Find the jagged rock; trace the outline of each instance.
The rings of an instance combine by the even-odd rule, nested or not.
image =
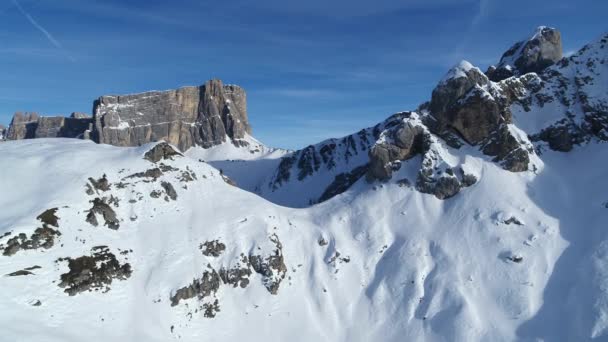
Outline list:
[[[357,167],[350,172],[341,173],[337,175],[329,186],[325,190],[318,200],[318,204],[319,203],[323,202],[335,196],[344,192],[349,188],[366,173],[369,167],[369,163],[361,166]]]
[[[453,121],[449,116],[451,108],[459,101],[461,97],[468,93],[473,87],[486,85],[489,81],[487,77],[477,68],[466,61],[461,61],[458,65],[454,66],[444,77],[433,91],[430,103],[428,108],[432,115],[437,119],[439,126],[438,131],[442,131]]]
[[[202,254],[206,256],[218,257],[223,253],[226,248],[225,244],[221,242],[218,240],[214,240],[210,241],[206,241],[198,247],[202,250]]]
[[[18,112],[14,114],[14,115],[9,126],[6,137],[7,140],[14,140],[34,138],[38,119],[39,115],[33,112]]]
[[[234,85],[225,85],[219,80],[211,80],[198,87],[185,87],[175,90],[148,92],[139,94],[116,96],[103,96],[94,102],[94,113],[95,123],[93,138],[96,142],[122,146],[136,146],[151,142],[164,140],[184,151],[193,146],[198,145],[206,148],[223,143],[227,135],[235,145],[243,145],[247,143],[243,139],[251,130],[248,121],[246,109],[246,95],[243,89]]]
[[[55,238],[61,235],[59,231],[50,227],[51,225],[58,229],[58,222],[59,218],[56,215],[57,208],[53,208],[45,211],[36,218],[42,222],[42,227],[36,229],[32,235],[28,238],[26,233],[21,233],[7,240],[6,245],[4,248],[3,255],[7,256],[11,256],[20,251],[21,250],[30,250],[42,248],[48,249],[54,246]]]
[[[100,214],[105,222],[103,223],[109,228],[115,230],[119,228],[120,224],[115,212],[107,202],[105,198],[96,198],[92,201],[93,205],[86,216],[86,221],[95,227],[99,225],[96,214]]]
[[[185,300],[196,297],[202,299],[215,293],[219,289],[220,283],[220,279],[219,274],[214,270],[212,269],[208,271],[205,271],[200,279],[196,279],[188,286],[179,289],[170,297],[172,307],[178,305],[181,300]]]
[[[507,125],[503,124],[491,134],[484,146],[482,148],[483,153],[490,156],[495,156],[494,160],[501,163],[502,166],[507,170],[514,172],[520,172],[528,170],[530,161],[529,154],[534,152],[533,151],[531,146],[526,146],[526,143],[517,139]]]
[[[160,168],[152,168],[154,169],[149,169],[144,172],[140,172],[132,174],[126,177],[125,178],[125,179],[134,178],[151,178],[155,180],[164,174]]]
[[[99,190],[105,192],[105,191],[109,191],[111,187],[110,183],[107,178],[105,174],[102,177],[96,180],[93,178],[89,178],[89,182],[90,182],[94,189]]]
[[[7,132],[7,128],[3,125],[0,124],[0,141],[2,141],[6,139]]]
[[[157,144],[152,148],[144,154],[144,159],[145,159],[154,163],[158,162],[161,160],[166,159],[173,160],[173,156],[184,156],[175,150],[172,146],[165,142],[160,142],[162,143]]]
[[[425,151],[428,138],[427,134],[421,126],[415,125],[408,122],[401,122],[403,123],[393,128],[386,133],[387,137],[386,141],[373,146],[369,152],[369,156],[370,162],[366,177],[368,181],[372,181],[376,180],[385,181],[391,178],[394,166],[394,162],[405,160]]]
[[[69,258],[62,258],[57,260],[57,262],[68,261],[69,272],[62,274],[60,280],[59,287],[65,288],[65,292],[72,296],[85,291],[100,290],[106,292],[110,290],[110,286],[114,279],[124,280],[130,277],[133,272],[129,263],[121,264],[109,250],[107,246],[92,247],[90,256],[82,256],[75,259]]]
[[[532,37],[526,40],[515,43],[512,47],[503,54],[497,67],[490,67],[486,73],[491,80],[497,82],[512,76],[522,75],[531,72],[538,73],[562,59],[563,52],[560,32],[553,28],[541,26],[537,28]]]
[[[416,189],[421,192],[435,195],[439,199],[446,199],[452,197],[458,193],[462,187],[460,182],[457,177],[451,176],[442,176],[436,179],[424,174],[424,172],[420,172],[418,178],[417,177]]]
[[[204,317],[209,318],[213,318],[217,315],[215,314],[220,311],[219,301],[216,298],[215,301],[211,303],[204,303],[203,306],[204,313]]]
[[[177,194],[174,188],[171,183],[164,181],[163,182],[162,180],[161,185],[165,191],[165,192],[170,199],[175,200],[177,199]]]
[[[264,259],[261,255],[249,255],[248,259],[249,263],[255,272],[262,275],[264,285],[269,292],[275,296],[278,292],[279,288],[282,281],[285,277],[287,270],[284,260],[282,250],[282,245],[277,235],[273,234],[270,239],[275,245],[276,248],[271,255]]]
[[[239,266],[232,268],[228,269],[222,268],[219,273],[221,279],[224,284],[232,285],[234,287],[246,288],[249,283],[249,278],[252,273],[250,269],[248,263],[246,267],[239,267]]]
[[[57,116],[40,116],[36,113],[26,113],[16,112],[9,127],[7,134],[6,139],[11,140],[60,137],[71,138],[85,138],[84,133],[92,127],[92,119],[80,114],[69,117]]]

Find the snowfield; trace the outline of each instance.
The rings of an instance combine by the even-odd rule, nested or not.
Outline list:
[[[471,149],[445,150],[478,176],[479,182],[444,201],[394,182],[369,184],[362,178],[346,192],[320,204],[302,209],[284,208],[226,182],[216,168],[189,155],[153,163],[142,158],[155,144],[134,148],[116,147],[69,139],[36,139],[1,143],[0,237],[1,245],[20,233],[31,234],[42,222],[35,218],[49,208],[56,208],[58,235],[52,247],[21,250],[10,256],[0,255],[0,323],[3,328],[2,340],[11,341],[427,341],[583,341],[608,339],[608,188],[606,166],[608,151],[605,144],[592,142],[567,153],[545,151],[539,158],[537,172],[511,173]],[[246,254],[273,255],[279,249],[273,239],[279,239],[285,270],[270,277],[252,271],[246,287],[222,283],[212,295],[181,300],[173,307],[171,299],[177,291],[203,276],[206,271],[235,267]],[[59,284],[70,269],[65,259],[91,255],[95,246],[106,246],[120,264],[129,263],[132,272],[128,278],[113,278],[111,284],[70,296]],[[104,217],[97,214],[98,227],[85,221],[93,199],[101,196],[120,200],[111,204],[120,225],[116,231],[103,224]],[[419,156],[405,162],[393,179],[414,178],[421,161]],[[217,257],[202,254],[200,245],[213,239],[225,244],[225,250]],[[98,179],[105,174],[111,185],[108,191],[96,189],[87,195],[88,178]],[[126,177],[155,167],[164,162],[166,172],[156,178]],[[271,294],[266,285],[270,281],[280,280],[277,294]],[[172,183],[177,199],[171,199],[162,182]],[[215,317],[206,317],[204,312],[217,299]],[[36,265],[29,275],[4,276]],[[184,182],[184,171],[194,176]]]

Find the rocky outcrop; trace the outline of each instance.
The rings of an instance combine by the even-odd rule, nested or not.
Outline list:
[[[406,160],[419,153],[423,153],[426,148],[424,143],[427,139],[425,129],[421,126],[408,122],[394,129],[387,132],[383,142],[377,143],[369,152],[369,156],[370,162],[366,177],[368,181],[377,180],[385,181],[391,178],[393,170],[398,166],[393,162]]]
[[[562,59],[563,52],[560,32],[553,28],[542,26],[537,28],[534,34],[529,39],[515,43],[511,48],[504,53],[498,65],[490,67],[486,73],[491,80],[497,82],[512,76],[517,76],[532,72],[538,73]]]
[[[132,269],[130,263],[125,263],[121,264],[114,254],[112,254],[107,246],[97,246],[92,248],[90,257],[86,255],[76,258],[62,258],[57,260],[57,262],[68,261],[69,271],[61,275],[58,286],[64,288],[64,292],[71,296],[87,291],[100,291],[105,292],[109,291],[113,280],[126,280],[132,275]]]
[[[454,131],[470,145],[478,145],[484,154],[495,157],[495,161],[500,163],[505,169],[515,172],[524,171],[528,169],[529,158],[528,154],[533,152],[524,142],[514,136],[512,130],[507,129],[507,125],[512,124],[511,104],[518,99],[518,94],[526,94],[525,90],[513,86],[515,82],[500,84],[493,83],[477,68],[473,67],[470,63],[464,61],[452,68],[434,90],[428,108],[433,120],[426,120],[432,131],[440,136],[445,136],[450,130]],[[518,85],[529,84],[522,81]]]
[[[136,146],[151,142],[164,140],[184,151],[195,145],[207,148],[225,142],[228,138],[236,145],[247,144],[243,139],[251,130],[248,121],[246,107],[246,95],[243,89],[234,85],[225,85],[219,80],[212,80],[199,87],[185,87],[175,90],[150,92],[138,94],[118,96],[101,96],[94,104],[94,120],[93,141],[120,146]]]
[[[91,129],[93,120],[91,118],[81,113],[73,113],[70,117],[56,116],[41,116],[36,113],[28,113],[16,112],[8,129],[6,136],[6,140],[14,140],[40,138],[53,138],[57,137],[70,138],[88,138],[87,131]]]
[[[0,141],[5,140],[6,138],[7,128],[3,125],[0,124]]]

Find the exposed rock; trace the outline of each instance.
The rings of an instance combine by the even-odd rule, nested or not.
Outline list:
[[[165,191],[165,192],[170,199],[175,200],[177,199],[177,194],[174,188],[171,183],[164,181],[163,182],[162,180],[161,185]]]
[[[209,318],[213,318],[217,315],[215,314],[220,311],[219,302],[216,298],[215,301],[211,303],[204,303],[203,305],[204,313],[204,317]]]
[[[30,271],[37,269],[40,269],[41,267],[37,265],[34,266],[25,268],[22,270],[16,271],[8,274],[5,276],[19,276],[34,275],[34,273]]]
[[[170,297],[172,307],[178,305],[181,300],[185,300],[196,297],[202,299],[216,293],[215,292],[219,289],[220,283],[220,278],[218,273],[212,269],[205,271],[200,279],[196,279],[188,286],[179,289]]]
[[[101,215],[104,221],[104,225],[108,226],[108,228],[116,230],[119,228],[120,224],[115,212],[107,202],[105,198],[96,198],[92,201],[93,205],[89,211],[86,218],[86,222],[87,222],[94,226],[98,226],[97,214]]]
[[[433,91],[429,106],[429,110],[438,121],[439,125],[438,131],[442,131],[453,121],[450,117],[450,110],[458,101],[462,97],[470,91],[473,87],[486,85],[489,81],[487,77],[477,68],[473,66],[467,61],[461,61],[458,65],[454,66],[444,77]]]
[[[236,267],[228,269],[222,268],[219,273],[221,279],[224,284],[231,285],[236,288],[237,287],[244,288],[248,286],[249,282],[249,278],[252,273],[250,269],[248,264],[245,265],[248,267],[240,267],[238,264]]]
[[[58,208],[52,208],[46,210],[38,216],[35,218],[39,220],[43,223],[43,227],[47,227],[47,225],[52,225],[50,226],[59,227],[58,222],[59,218],[56,215]]]
[[[367,172],[369,166],[370,165],[367,164],[357,167],[350,172],[341,173],[337,175],[333,181],[325,190],[318,200],[318,204],[319,203],[323,202],[333,197],[346,191],[358,180]]]
[[[34,138],[38,119],[39,115],[33,112],[18,112],[14,114],[14,115],[9,126],[6,137],[7,140],[12,140],[27,139]]]
[[[276,248],[271,255],[264,259],[261,255],[250,255],[248,258],[249,263],[255,272],[262,276],[264,285],[271,294],[276,295],[278,292],[280,285],[286,274],[287,270],[284,260],[282,250],[282,245],[277,235],[273,234],[270,239],[275,245]]]
[[[173,160],[173,156],[184,156],[175,150],[172,146],[165,142],[162,142],[157,144],[152,148],[144,154],[144,159],[156,163],[164,159]]]
[[[219,80],[211,80],[198,87],[185,87],[175,90],[147,92],[139,94],[116,96],[103,96],[94,102],[94,113],[95,123],[93,138],[96,142],[122,146],[136,146],[151,142],[164,140],[176,146],[183,151],[195,145],[207,148],[224,142],[227,136],[238,146],[246,144],[243,139],[251,130],[248,121],[246,107],[246,96],[243,89],[234,85],[225,85]]]
[[[493,156],[495,161],[500,162],[504,169],[514,172],[528,171],[530,161],[529,154],[533,153],[532,146],[527,146],[526,142],[520,141],[516,138],[508,127],[508,125],[502,125],[493,132],[483,147],[482,150],[486,155]]]
[[[415,125],[409,122],[405,122],[385,133],[387,137],[386,141],[373,146],[369,152],[369,156],[370,162],[366,177],[368,181],[380,180],[385,181],[391,178],[394,166],[394,162],[405,160],[425,151],[428,138],[427,134],[421,126]]]
[[[512,76],[522,75],[531,72],[538,73],[562,59],[563,53],[560,31],[552,28],[542,26],[537,28],[532,37],[527,40],[518,42],[505,52],[502,57],[498,66],[489,68],[487,72],[490,79],[496,82]]]
[[[39,138],[51,138],[55,137],[76,138],[87,138],[84,132],[91,129],[93,120],[89,117],[83,116],[80,114],[69,117],[57,116],[40,116],[36,113],[26,113],[16,112],[9,127],[7,134],[6,139],[13,140]]]
[[[105,192],[105,191],[109,191],[111,187],[110,183],[107,178],[105,174],[102,177],[96,180],[93,178],[89,178],[89,181],[92,185],[94,189],[99,190]]]
[[[59,286],[65,288],[65,292],[72,296],[85,291],[102,290],[106,292],[110,290],[110,286],[114,279],[124,280],[130,277],[133,272],[129,263],[121,264],[109,250],[107,246],[98,246],[92,248],[90,256],[82,256],[75,259],[69,258],[62,258],[57,260],[58,262],[63,261],[68,261],[69,272],[61,275]]]
[[[7,132],[7,128],[3,125],[0,124],[0,141],[2,141],[6,139]]]
[[[218,240],[214,240],[210,241],[206,241],[198,247],[202,250],[202,254],[206,256],[218,257],[224,252],[226,248],[225,244],[221,242]]]
[[[126,177],[125,178],[125,179],[134,178],[151,178],[155,180],[161,176],[163,175],[163,173],[160,168],[152,168],[154,169],[149,169],[144,172],[140,172],[132,174]]]
[[[42,228],[37,228],[32,235],[28,238],[26,233],[21,233],[9,239],[4,247],[3,255],[8,256],[13,255],[21,250],[30,250],[42,248],[48,249],[54,246],[55,238],[61,235],[59,231],[50,227],[51,226],[58,227],[58,218],[56,215],[57,208],[53,208],[45,211],[36,218],[43,223]]]

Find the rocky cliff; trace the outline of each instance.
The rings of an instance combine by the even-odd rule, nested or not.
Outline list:
[[[539,73],[551,65],[562,59],[563,55],[561,37],[561,33],[556,29],[540,25],[529,39],[517,42],[503,54],[498,65],[490,67],[487,72],[488,77],[493,81],[500,81],[509,77],[522,75],[531,72]]]
[[[26,113],[16,112],[7,131],[6,139],[11,140],[60,137],[67,138],[88,138],[87,130],[91,129],[92,119],[84,114],[80,113],[73,113],[69,117],[57,116],[41,116],[36,113]]]
[[[52,117],[41,116],[36,113],[16,113],[7,132],[7,139],[12,140],[55,137],[63,137],[91,139],[96,142],[120,146],[138,146],[146,143],[164,140],[184,151],[193,146],[211,147],[230,140],[236,146],[248,145],[244,139],[251,131],[247,115],[245,91],[240,87],[233,85],[225,85],[219,80],[210,80],[201,86],[184,87],[176,90],[145,92],[140,94],[103,96],[94,102],[93,111],[93,119],[82,113],[74,113],[69,117],[56,116]]]
[[[246,144],[243,138],[252,131],[248,122],[246,106],[246,95],[243,89],[234,85],[225,85],[219,80],[211,80],[198,87],[184,87],[176,90],[148,92],[140,94],[117,96],[101,96],[94,104],[94,128],[92,137],[96,142],[120,146],[136,146],[150,142],[164,140],[176,146],[183,151],[195,145],[207,148],[230,140],[236,145]]]
[[[554,28],[538,27],[530,38],[517,43],[503,54],[497,68],[510,71],[499,77],[490,71],[485,73],[467,61],[460,62],[447,72],[432,92],[430,101],[420,105],[416,111],[398,113],[377,125],[340,139],[330,139],[284,156],[274,172],[256,186],[249,189],[274,202],[289,206],[302,207],[325,200],[346,190],[363,177],[373,183],[395,182],[442,199],[451,197],[476,182],[476,170],[468,168],[462,163],[464,151],[476,150],[504,169],[513,172],[537,172],[539,153],[548,148],[560,151],[570,151],[574,146],[593,140],[608,140],[608,101],[605,90],[608,86],[608,34],[586,46],[570,57],[562,58],[561,34]],[[226,168],[227,173],[239,183],[237,172]],[[295,192],[300,193],[299,197],[289,196]]]

